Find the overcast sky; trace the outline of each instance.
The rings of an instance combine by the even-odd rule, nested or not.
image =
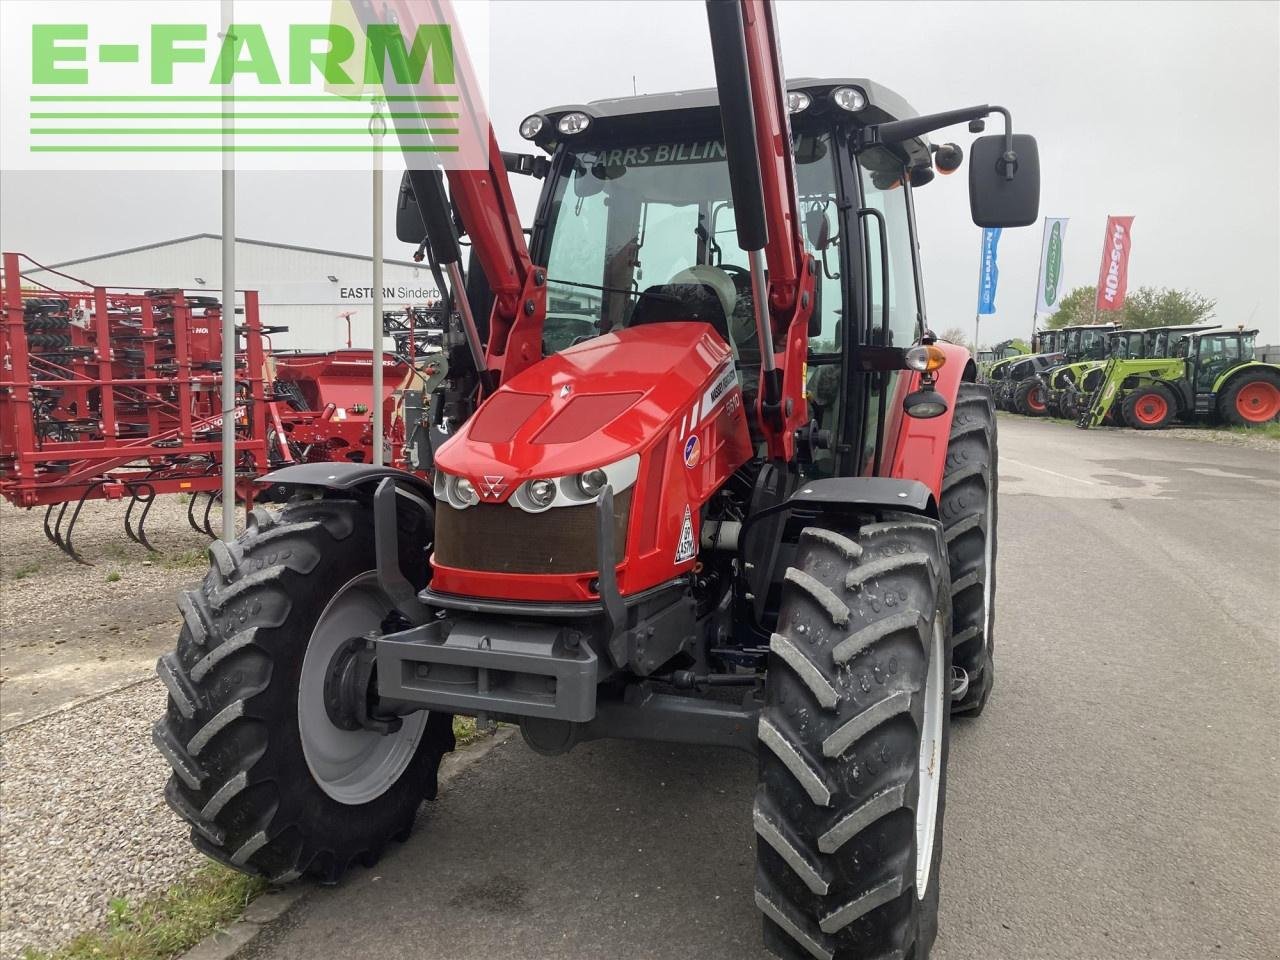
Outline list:
[[[789,76],[868,76],[897,90],[924,113],[991,101],[1012,109],[1016,130],[1038,136],[1042,168],[1041,215],[1071,217],[1064,254],[1066,287],[1096,282],[1106,214],[1135,215],[1129,284],[1189,288],[1218,300],[1217,320],[1258,326],[1263,342],[1280,342],[1280,5],[1273,3],[872,3],[784,0],[780,4],[785,65]],[[515,131],[521,117],[549,105],[629,94],[634,80],[640,93],[709,85],[714,82],[702,2],[521,2],[495,2],[491,18],[490,111],[503,148],[523,147]],[[217,174],[52,174],[0,173],[0,245],[50,263],[219,228],[220,204]],[[368,253],[371,231],[370,192],[366,174],[243,174],[238,177],[238,233],[244,237]],[[930,322],[935,329],[974,324],[980,230],[969,221],[965,177],[940,178],[917,195]],[[1039,226],[1004,231],[996,317],[984,321],[983,342],[1030,333],[1041,231]],[[516,184],[526,215],[533,206],[532,182]],[[966,144],[973,138],[960,126],[936,136]],[[387,256],[408,256],[390,236]],[[388,210],[398,174],[388,177]]]

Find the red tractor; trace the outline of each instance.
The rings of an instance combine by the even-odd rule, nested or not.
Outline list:
[[[991,397],[964,349],[933,340],[923,304],[912,192],[961,164],[957,146],[930,147],[928,132],[1002,113],[1005,133],[977,139],[970,150],[971,210],[979,226],[1026,226],[1037,219],[1039,170],[1034,139],[1011,133],[1008,111],[987,105],[920,117],[896,94],[868,80],[782,80],[772,5],[760,0],[708,3],[717,88],[558,107],[530,115],[519,129],[545,156],[501,155],[491,134],[490,169],[448,172],[450,204],[440,174],[410,170],[400,212],[449,289],[464,332],[430,401],[433,439],[420,475],[362,464],[299,464],[266,478],[297,491],[280,515],[260,511],[236,543],[214,543],[205,582],[180,598],[186,626],[158,669],[172,696],[154,739],[175,770],[165,793],[203,852],[234,867],[279,881],[310,874],[331,883],[409,833],[421,800],[435,796],[438,763],[453,746],[453,713],[516,723],[531,748],[550,755],[602,736],[730,746],[758,754],[756,898],[769,948],[780,957],[926,957],[935,936],[950,716],[981,713],[991,691],[996,544],[996,425]],[[526,247],[506,172],[544,177],[532,238]],[[469,235],[474,261],[469,292],[459,257],[458,227]],[[415,5],[390,3],[384,16],[412,28]]]

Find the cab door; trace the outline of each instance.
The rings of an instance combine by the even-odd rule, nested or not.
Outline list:
[[[860,219],[864,256],[863,268],[866,290],[864,343],[905,348],[920,341],[924,328],[909,181],[903,161],[888,148],[878,145],[860,150],[855,157],[863,209],[867,212]],[[887,471],[893,459],[908,379],[905,371],[891,371],[869,375],[861,456],[862,474],[881,474]]]

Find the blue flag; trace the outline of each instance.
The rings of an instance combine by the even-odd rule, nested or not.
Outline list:
[[[982,316],[996,313],[995,299],[998,279],[997,252],[1002,228],[984,228],[982,236],[982,253],[980,267],[980,281],[977,314]]]

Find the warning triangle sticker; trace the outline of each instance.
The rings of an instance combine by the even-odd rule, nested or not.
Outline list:
[[[696,553],[690,507],[686,504],[675,559],[676,564],[693,559]]]

